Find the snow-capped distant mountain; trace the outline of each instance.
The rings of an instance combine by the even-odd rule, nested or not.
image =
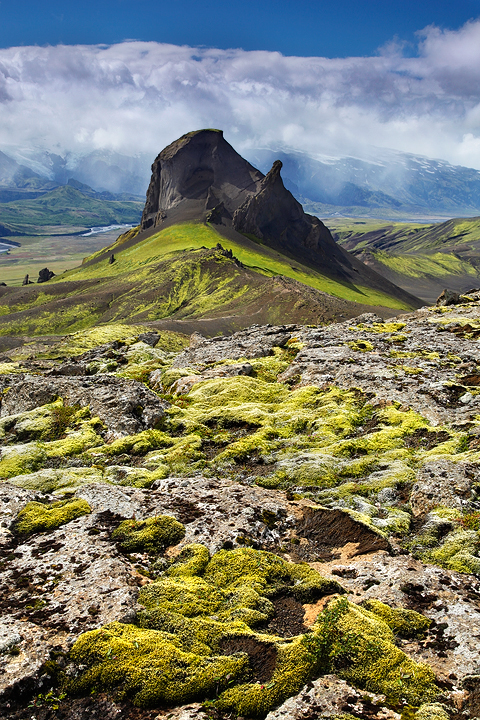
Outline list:
[[[474,216],[480,214],[480,171],[460,166],[454,166],[447,162],[395,151],[372,148],[368,156],[358,157],[310,156],[287,147],[281,148],[253,148],[243,153],[251,163],[266,173],[277,158],[283,162],[282,174],[285,184],[304,205],[307,210],[323,217],[331,215],[366,215],[397,219],[401,218],[436,215],[445,217]],[[12,188],[20,192],[38,193],[72,181],[81,182],[99,192],[121,193],[144,197],[150,177],[150,166],[155,158],[145,154],[132,157],[105,150],[97,150],[83,156],[70,153],[64,157],[38,148],[3,147],[0,153],[0,200],[13,199]]]
[[[306,154],[284,149],[280,150],[268,148],[253,150],[246,154],[249,160],[263,171],[267,170],[275,159],[280,159],[284,165],[282,172],[286,185],[311,209],[315,210],[315,206],[325,214],[331,211],[349,208],[367,212],[381,209],[394,211],[396,215],[402,212],[473,216],[480,213],[480,171],[460,166],[454,166],[445,161],[432,159],[394,151],[377,150],[369,158],[319,156],[314,158]]]

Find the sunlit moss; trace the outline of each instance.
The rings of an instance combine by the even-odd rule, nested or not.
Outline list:
[[[17,533],[21,535],[28,535],[39,532],[51,531],[73,520],[90,513],[91,509],[88,503],[82,499],[75,499],[71,500],[61,501],[50,504],[45,504],[37,502],[29,502],[18,514],[14,524],[14,528]]]
[[[171,516],[160,515],[141,520],[132,519],[123,521],[115,530],[111,537],[118,542],[123,551],[127,552],[144,551],[151,553],[157,553],[164,549],[168,546],[177,544],[185,536],[185,530],[184,526]]]
[[[382,619],[396,635],[406,638],[422,637],[431,624],[431,620],[417,612],[401,608],[393,608],[375,599],[370,599],[363,602],[363,607]]]

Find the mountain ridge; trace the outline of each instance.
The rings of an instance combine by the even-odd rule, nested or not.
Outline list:
[[[408,304],[415,305],[417,298],[406,294],[338,247],[327,228],[317,217],[306,214],[301,205],[285,187],[280,174],[281,164],[275,163],[265,177],[237,153],[218,130],[203,130],[189,133],[165,148],[157,157],[152,166],[152,173],[140,230],[148,232],[171,224],[198,220],[212,223],[219,234],[241,245],[247,236],[342,282],[370,286],[388,295],[401,298]],[[140,231],[137,241],[145,237]]]
[[[302,203],[307,211],[324,218],[333,215],[379,217],[401,220],[421,218],[480,215],[480,174],[478,170],[459,165],[453,165],[444,160],[381,148],[372,148],[362,155],[312,155],[287,146],[278,145],[266,148],[250,147],[244,151],[246,158],[263,172],[267,172],[276,158],[282,160],[284,167],[284,180],[286,185]],[[70,178],[93,187],[97,192],[125,193],[142,196],[148,186],[151,160],[146,153],[130,156],[105,150],[92,151],[81,155],[67,152],[64,157],[39,149],[2,146],[0,150],[12,160],[28,169],[28,174],[37,176],[36,182],[66,184]],[[0,198],[15,199],[7,193],[27,191],[16,187],[8,190],[0,186]]]
[[[114,243],[84,260],[83,264],[44,283],[38,288],[1,288],[0,335],[31,335],[44,326],[57,333],[113,322],[148,322],[160,327],[198,323],[210,334],[241,329],[255,320],[259,322],[278,322],[281,316],[288,322],[329,322],[334,318],[355,316],[360,311],[374,311],[388,318],[394,310],[411,309],[421,304],[417,298],[396,287],[339,247],[320,219],[305,214],[301,206],[284,186],[277,163],[265,177],[237,153],[217,130],[191,132],[163,150],[155,161],[141,225],[125,233]],[[82,194],[72,186],[53,190],[55,197]],[[251,229],[261,237],[248,234]]]

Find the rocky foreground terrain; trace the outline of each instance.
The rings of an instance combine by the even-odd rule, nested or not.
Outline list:
[[[456,305],[424,308],[386,322],[372,313],[330,326],[255,326],[229,337],[182,336],[133,325],[114,325],[14,348],[0,357],[0,564],[0,717],[7,718],[197,719],[266,717],[270,720],[340,718],[443,720],[480,716],[480,344],[480,293],[472,293]]]

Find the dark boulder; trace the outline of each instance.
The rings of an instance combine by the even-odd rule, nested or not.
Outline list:
[[[437,298],[436,303],[437,306],[443,306],[456,305],[461,303],[462,299],[460,295],[456,292],[448,289],[444,289],[440,296]]]
[[[49,268],[45,268],[39,271],[39,276],[37,282],[37,283],[41,283],[46,282],[55,277],[55,273],[48,269]]]

